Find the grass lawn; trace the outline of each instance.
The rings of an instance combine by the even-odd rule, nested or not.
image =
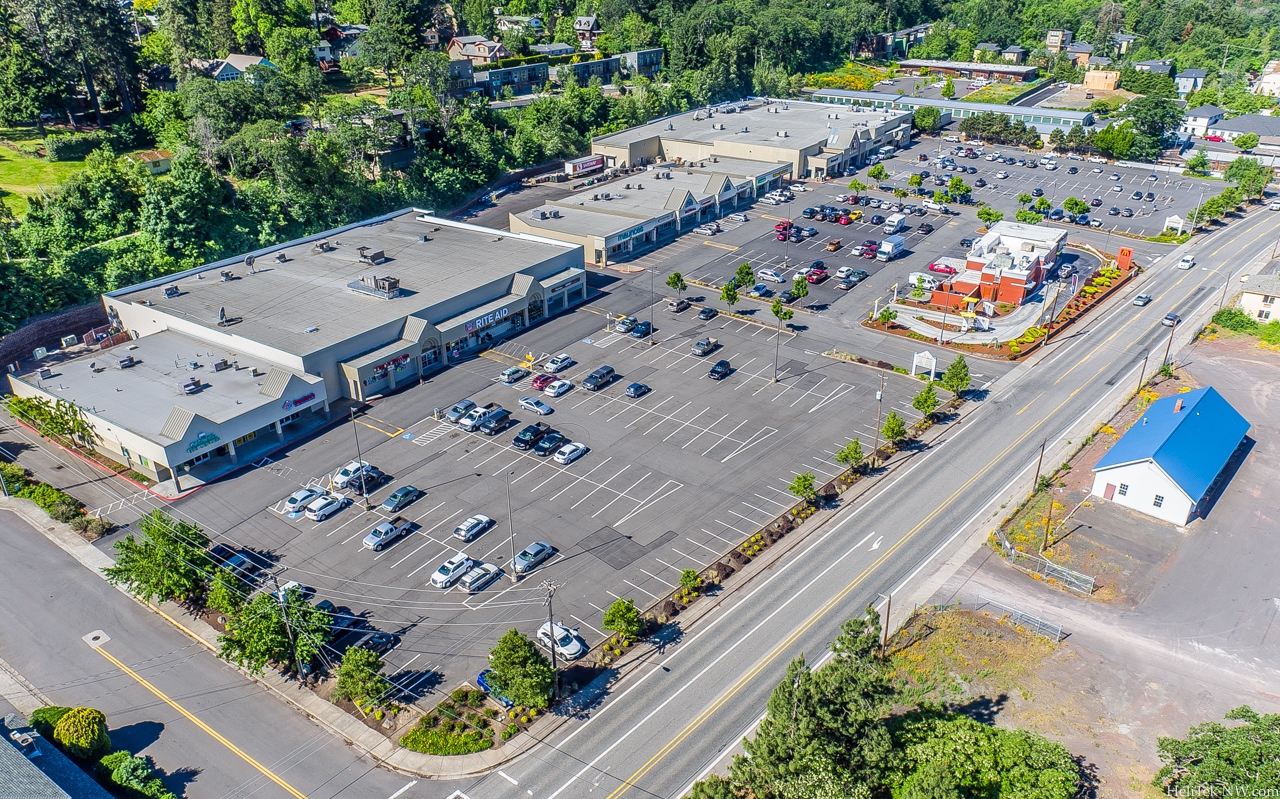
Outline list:
[[[997,83],[981,88],[958,99],[967,102],[977,102],[999,104],[1004,104],[1034,87],[1034,83],[1009,84]]]
[[[809,75],[805,82],[805,86],[820,88],[834,88],[850,90],[871,90],[876,82],[884,77],[888,73],[884,69],[858,62],[847,62],[845,66],[830,72]]]
[[[42,187],[47,193],[57,185],[85,167],[84,161],[51,162],[32,156],[23,155],[6,148],[0,148],[0,190],[3,202],[18,218],[26,214],[28,208],[27,197],[39,194]]]

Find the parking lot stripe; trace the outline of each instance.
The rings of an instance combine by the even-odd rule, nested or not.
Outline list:
[[[604,506],[594,513],[590,518],[594,518],[606,510],[619,499],[625,497],[631,499],[629,492],[647,478],[653,474],[650,472],[638,480],[622,492],[618,494]]]
[[[665,484],[643,500],[630,512],[621,518],[614,526],[620,526],[631,518],[649,507],[651,507],[677,491],[684,487],[684,484],[673,480],[668,480]],[[659,496],[655,496],[661,492],[665,492]],[[670,487],[674,484],[673,488]]]
[[[609,482],[623,474],[626,470],[630,468],[631,464],[625,464],[621,470],[608,479],[603,483],[596,483],[594,488],[570,507],[571,510],[576,508],[588,499],[597,491],[608,486]]]
[[[700,411],[692,417],[683,423],[668,435],[662,439],[665,442],[682,431],[687,426],[697,419],[697,418],[711,409],[708,407]]]
[[[608,638],[608,634],[573,614],[569,616],[581,624],[588,627],[603,637]]]
[[[598,464],[585,474],[576,476],[571,483],[548,500],[553,501],[579,482],[581,481],[612,460],[612,456],[610,456],[604,461]],[[540,485],[531,490],[532,493],[542,486]],[[562,471],[558,473],[568,473]]]
[[[741,427],[746,424],[747,420],[744,419],[727,434],[722,435],[719,441],[712,445],[701,454],[705,456],[713,449],[721,444],[736,432]]]
[[[425,542],[403,557],[390,565],[390,568],[396,568],[406,560],[413,556],[424,547],[431,543],[440,543],[431,537],[431,533],[442,525],[459,516],[465,512],[465,509],[459,509],[431,527],[426,529],[417,531],[416,535],[422,535],[426,540]],[[416,571],[411,572],[409,576],[412,576]]]
[[[812,389],[803,390],[801,397],[792,402],[788,407],[792,407],[818,388],[821,384],[827,380],[827,376],[823,376],[819,381]]]
[[[699,433],[687,442],[680,448],[682,449],[686,448],[693,443],[702,435],[712,428],[717,424],[728,416],[727,412],[705,429],[701,429]]]
[[[753,492],[753,495],[760,499],[783,508],[790,507],[790,505],[795,503],[785,503],[770,499],[764,496],[757,493]]]
[[[746,441],[741,443],[733,452],[721,459],[721,462],[724,463],[748,449],[762,442],[778,432],[777,428],[768,427],[760,430],[755,433]]]
[[[657,576],[645,569],[637,567],[640,570],[653,579],[670,587],[674,588],[677,584],[672,583]]]
[[[703,532],[704,532],[728,544],[733,545],[736,543],[729,539],[723,537],[704,528],[701,528]]]
[[[695,545],[712,553],[713,555],[718,557],[720,552],[690,538],[686,537],[686,540]]]
[[[659,595],[653,593],[642,588],[630,580],[625,579],[623,580],[637,590],[648,595],[654,599],[660,599]]]
[[[809,411],[809,414],[819,410],[835,401],[841,399],[857,387],[842,382],[839,387],[835,389],[825,398],[813,406]]]
[[[716,522],[722,525],[727,528],[732,529],[736,532],[743,536],[748,535],[737,528],[733,525],[723,521],[719,519],[715,519]]]
[[[664,422],[669,420],[674,421],[675,419],[675,415],[689,406],[692,402],[686,402],[685,404],[671,414],[669,415],[663,416],[659,414],[660,420],[643,433],[646,435],[650,433]]]

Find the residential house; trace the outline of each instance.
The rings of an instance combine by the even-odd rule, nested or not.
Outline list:
[[[1063,49],[1077,67],[1084,67],[1087,63],[1093,52],[1093,46],[1086,42],[1074,42]]]
[[[1016,44],[1004,49],[1001,54],[1002,58],[1006,61],[1016,65],[1023,64],[1028,53],[1026,49]]]
[[[1061,29],[1052,29],[1047,31],[1045,42],[1047,51],[1054,54],[1062,52],[1072,43],[1073,37],[1072,31]]]
[[[1133,68],[1138,71],[1148,72],[1167,75],[1171,77],[1174,70],[1174,65],[1172,59],[1159,59],[1155,60],[1144,61],[1133,64]]]
[[[538,16],[520,16],[502,15],[497,17],[496,27],[501,32],[518,32],[527,33],[534,36],[543,36],[546,32],[545,24]]]
[[[1085,65],[1086,70],[1094,70],[1105,69],[1111,66],[1113,62],[1111,58],[1104,56],[1094,55],[1089,57]]]
[[[1115,46],[1117,55],[1122,56],[1127,55],[1132,46],[1136,43],[1137,37],[1130,34],[1116,33],[1111,36],[1113,45]]]
[[[154,149],[129,154],[125,157],[134,162],[141,164],[152,175],[158,175],[170,171],[174,154],[167,150]]]
[[[1186,110],[1183,121],[1179,128],[1179,133],[1203,137],[1207,134],[1208,128],[1221,121],[1227,113],[1225,110],[1213,105],[1206,105]]]
[[[251,67],[260,66],[277,70],[276,66],[263,57],[232,53],[221,59],[194,59],[189,63],[192,69],[203,73],[217,81],[231,81],[240,80]]]
[[[25,718],[17,713],[11,713],[0,720],[0,774],[0,796],[16,799],[110,799],[111,795],[101,787],[94,779],[30,726]]]
[[[922,43],[924,39],[932,29],[933,23],[925,23],[907,29],[864,35],[856,39],[850,53],[855,57],[878,59],[907,56],[910,48]]]
[[[494,63],[503,58],[510,57],[510,52],[500,43],[490,40],[483,36],[475,35],[469,36],[454,37],[450,42],[447,49],[449,57],[454,60],[466,59],[476,66],[482,66]]]
[[[574,29],[579,42],[580,49],[593,51],[596,41],[602,32],[597,15],[577,16],[574,21]]]
[[[1174,79],[1179,96],[1184,98],[1203,87],[1207,75],[1207,71],[1202,69],[1186,69],[1176,74]]]
[[[561,43],[549,43],[545,44],[534,44],[531,48],[534,52],[544,56],[555,57],[573,54],[577,50],[573,46]]]
[[[1084,75],[1083,87],[1087,90],[1093,90],[1114,91],[1119,87],[1120,71],[1101,69],[1089,69]]]
[[[1266,64],[1261,73],[1251,86],[1252,94],[1264,96],[1280,96],[1280,60],[1271,60]]]
[[[435,50],[439,45],[439,32],[433,28],[427,28],[422,34],[423,44],[430,49]]]
[[[450,60],[448,68],[448,93],[452,95],[459,95],[471,91],[474,87],[474,66],[468,58]]]
[[[983,61],[984,55],[988,60],[992,60],[1001,52],[1001,48],[998,44],[991,42],[984,42],[976,45],[972,57],[974,61]]]
[[[1211,386],[1156,400],[1095,465],[1092,495],[1181,527],[1204,513],[1223,480],[1229,477],[1225,470],[1239,449],[1251,425]]]
[[[1232,141],[1238,137],[1247,133],[1258,134],[1260,144],[1268,146],[1280,146],[1280,116],[1257,114],[1244,114],[1228,119],[1223,119],[1207,126],[1206,135],[1217,135],[1228,141]]]
[[[625,53],[620,55],[623,67],[630,77],[642,76],[647,78],[651,78],[663,69],[664,48],[659,47]]]
[[[1273,271],[1269,274],[1260,274],[1249,277],[1244,284],[1240,298],[1240,306],[1249,316],[1264,324],[1274,320],[1280,320],[1280,277]],[[1271,266],[1275,266],[1276,262],[1272,262]]]
[[[368,32],[370,26],[358,24],[331,24],[321,32],[320,38],[329,44],[333,61],[339,61],[344,58],[355,58],[359,56],[359,39]]]
[[[614,75],[622,72],[622,65],[621,56],[614,56],[607,58],[598,58],[574,64],[561,64],[550,69],[551,78],[562,86],[567,85],[567,81],[573,80],[580,86],[586,86],[592,77],[598,77],[602,83],[609,84],[612,80]]]

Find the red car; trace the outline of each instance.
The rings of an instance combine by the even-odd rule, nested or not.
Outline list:
[[[788,237],[787,233],[783,232],[778,232],[776,235],[776,240],[781,241],[786,241]]]
[[[837,220],[839,224],[847,226],[851,223],[851,218],[846,215],[841,215]]]
[[[1207,135],[1202,138],[1206,141],[1215,142],[1222,142],[1224,141],[1223,137],[1215,135]]]
[[[862,255],[863,258],[868,260],[876,258],[876,248],[864,248]]]
[[[788,231],[794,224],[789,220],[777,223],[773,228],[777,231]]]
[[[818,267],[811,270],[806,276],[806,280],[808,283],[815,284],[825,280],[828,276],[827,271],[823,268]]]
[[[957,269],[954,267],[948,264],[938,262],[936,263],[932,263],[927,267],[931,271],[937,272],[945,274],[952,275],[957,274]]]
[[[542,373],[533,377],[531,381],[531,387],[536,391],[543,391],[549,385],[557,380],[557,376],[550,374]]]

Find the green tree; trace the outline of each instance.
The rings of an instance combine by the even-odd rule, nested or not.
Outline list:
[[[930,133],[938,129],[941,119],[941,112],[938,108],[931,106],[923,106],[914,110],[913,117],[913,124],[917,129],[927,133]]]
[[[803,299],[809,295],[808,283],[804,277],[796,277],[793,281],[792,286],[790,290],[796,301]]]
[[[1003,219],[1003,213],[988,205],[980,208],[977,212],[977,217],[989,227]]]
[[[383,698],[388,696],[394,686],[383,674],[385,664],[377,653],[364,647],[350,647],[344,654],[341,662],[336,671],[336,681],[332,697],[333,702],[348,700],[363,708],[382,703]]]
[[[926,417],[930,417],[940,404],[936,391],[930,381],[915,396],[912,401],[912,407]]]
[[[953,99],[957,93],[951,76],[947,76],[940,93],[943,98],[949,99]]]
[[[914,188],[920,188],[923,184],[923,177],[918,173],[913,173],[908,179],[908,185]]]
[[[733,307],[740,299],[736,288],[736,284],[732,281],[723,285],[719,299],[727,304],[731,312]]]
[[[1052,204],[1048,198],[1042,196],[1036,200],[1032,207],[1034,210],[1043,214],[1047,214],[1052,208]]]
[[[1088,203],[1082,199],[1072,196],[1065,199],[1063,203],[1063,209],[1069,213],[1077,215],[1087,213],[1089,209]]]
[[[1036,224],[1043,221],[1043,217],[1032,211],[1023,209],[1019,209],[1015,214],[1016,221],[1025,224]]]
[[[780,331],[783,323],[788,321],[794,317],[794,310],[785,306],[781,299],[775,299],[771,306],[771,312],[778,321]]]
[[[668,287],[677,292],[678,296],[682,297],[683,293],[688,289],[688,285],[683,278],[681,272],[674,272],[666,279],[665,283]]]
[[[1235,138],[1232,142],[1236,146],[1241,150],[1246,152],[1250,151],[1258,145],[1260,138],[1257,133],[1245,133]]]
[[[1034,199],[1030,193],[1024,192],[1020,192],[1016,198],[1017,202],[1022,205],[1029,205]]]
[[[876,319],[883,324],[888,324],[897,319],[897,311],[886,305],[885,307],[881,309]]]
[[[907,427],[904,419],[895,411],[891,411],[885,419],[881,432],[887,441],[897,443],[906,437],[907,433]]]
[[[111,751],[111,741],[107,732],[105,716],[101,711],[88,707],[77,707],[62,716],[55,725],[52,738],[68,755],[83,762],[94,762]]]
[[[815,502],[817,498],[816,479],[814,474],[810,472],[805,472],[797,475],[789,485],[789,490],[800,499],[811,504]]]
[[[1049,146],[1054,150],[1058,152],[1066,151],[1066,136],[1061,128],[1055,128],[1050,132],[1049,139]]]
[[[1187,170],[1195,174],[1202,175],[1207,173],[1209,168],[1209,159],[1205,147],[1200,147],[1186,162],[1186,166]]]
[[[217,612],[228,615],[234,614],[242,608],[248,591],[247,586],[230,570],[224,567],[219,567],[214,571],[210,581],[206,599],[206,605]]]
[[[940,381],[945,389],[955,395],[959,396],[969,387],[971,378],[967,363],[962,355],[957,355],[944,371]]]
[[[680,582],[680,588],[695,591],[701,587],[702,581],[696,570],[692,569],[683,569],[681,573]]]
[[[514,628],[505,633],[490,653],[489,666],[492,671],[490,681],[496,689],[516,704],[541,709],[547,708],[550,704],[555,678],[550,662],[538,649],[531,640]]]
[[[219,636],[219,656],[256,674],[260,674],[268,663],[283,663],[287,669],[296,669],[312,661],[331,637],[333,621],[328,614],[303,599],[301,592],[287,591],[282,604],[269,594],[261,593],[254,597],[235,616],[228,619],[225,632]]]
[[[849,467],[854,468],[861,464],[865,457],[863,453],[859,439],[855,438],[839,450],[835,455],[836,461],[842,465]]]
[[[878,181],[886,179],[888,177],[888,173],[883,164],[877,163],[868,170],[867,175],[872,179]]]
[[[1245,197],[1262,197],[1273,173],[1270,168],[1262,165],[1256,158],[1235,158],[1224,172],[1224,177],[1228,180],[1234,182],[1241,195]]]
[[[44,122],[39,115],[48,108],[65,106],[67,88],[54,67],[40,57],[39,50],[6,8],[0,11],[0,125],[13,126],[20,122],[35,120],[39,134],[44,135]]]
[[[714,774],[710,774],[705,778],[694,783],[685,799],[741,799],[741,794],[738,788],[730,779]]]
[[[617,598],[603,613],[602,629],[612,632],[629,639],[636,639],[643,629],[643,622],[639,611],[631,598]]]
[[[737,267],[734,276],[734,281],[738,287],[744,288],[752,286],[755,282],[755,278],[753,270],[749,263],[744,262]]]
[[[196,600],[204,590],[212,566],[206,552],[210,540],[198,526],[174,518],[156,508],[134,524],[139,536],[132,534],[114,544],[115,564],[103,570],[108,581],[124,588],[144,602],[171,600],[189,602]]]
[[[1280,790],[1280,714],[1259,714],[1247,705],[1232,710],[1225,715],[1226,719],[1243,723],[1228,727],[1217,722],[1208,722],[1192,727],[1185,739],[1160,737],[1156,748],[1163,764],[1152,783],[1170,795],[1190,795],[1220,791],[1223,786],[1248,786],[1253,792],[1263,794]]]
[[[867,189],[867,185],[856,179],[850,181],[848,188],[856,194],[854,195],[859,195]]]

